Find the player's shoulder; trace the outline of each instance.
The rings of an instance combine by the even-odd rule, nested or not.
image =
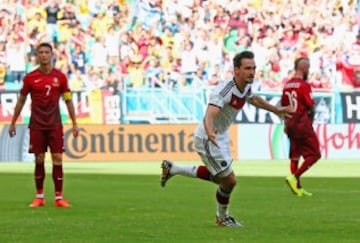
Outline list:
[[[235,81],[232,79],[227,81],[222,82],[216,86],[215,85],[214,92],[214,93],[218,94],[222,96],[226,96],[236,85]]]
[[[53,76],[54,75],[61,76],[66,76],[62,71],[56,68],[53,68],[52,71]]]
[[[42,73],[37,69],[35,69],[31,71],[25,75],[25,78],[30,78],[36,76],[37,76]]]
[[[52,73],[52,75],[62,80],[67,80],[67,76],[60,70],[56,68],[53,68]]]
[[[39,78],[39,75],[40,77],[42,73],[37,69],[35,69],[31,71],[24,76],[23,81],[26,82],[30,81],[30,82],[35,79]]]

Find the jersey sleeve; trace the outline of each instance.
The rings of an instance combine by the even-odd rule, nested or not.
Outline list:
[[[315,103],[314,99],[312,97],[312,90],[310,84],[306,83],[302,86],[301,92],[302,92],[303,99],[306,106],[309,107],[313,106]]]
[[[25,76],[23,80],[22,86],[20,90],[20,94],[24,95],[25,96],[31,91],[31,87],[30,83],[29,76]]]
[[[232,92],[224,92],[224,88],[225,88],[227,83],[223,83],[223,84],[216,86],[212,91],[209,97],[209,101],[208,104],[216,106],[220,108],[223,108],[225,104],[229,102],[231,97],[231,96],[228,95]]]
[[[209,105],[213,105],[219,107],[219,108],[223,108],[223,107],[225,103],[225,98],[222,96],[216,93],[212,93],[209,98]]]
[[[66,93],[71,92],[69,87],[68,80],[66,76],[67,75],[65,75],[61,73],[60,77],[61,83],[61,90],[60,90],[62,94]]]

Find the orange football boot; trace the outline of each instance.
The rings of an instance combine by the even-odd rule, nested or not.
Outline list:
[[[34,208],[38,207],[45,206],[45,199],[43,198],[35,198],[29,206],[29,207]]]
[[[70,205],[67,200],[63,199],[59,199],[54,201],[54,206],[57,207],[61,207],[66,208],[71,207],[71,203]]]

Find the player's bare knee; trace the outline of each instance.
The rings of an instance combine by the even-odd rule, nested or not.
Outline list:
[[[44,158],[36,158],[35,161],[35,163],[41,165],[39,164],[44,164],[45,160],[44,162]]]
[[[55,153],[51,155],[52,157],[53,166],[54,165],[62,165],[62,154],[60,153]]]
[[[57,165],[58,166],[62,165],[62,161],[53,161],[53,165]]]
[[[230,175],[226,178],[227,179],[223,181],[223,186],[229,191],[227,192],[231,192],[236,185],[237,181],[236,182],[236,177],[231,175]]]
[[[229,182],[229,188],[230,186],[232,190],[235,186],[236,186],[237,182],[235,178],[233,180],[232,178]]]
[[[38,164],[44,164],[45,160],[45,154],[36,154],[35,157],[35,163]]]

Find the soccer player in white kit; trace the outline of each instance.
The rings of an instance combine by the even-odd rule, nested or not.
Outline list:
[[[234,78],[217,86],[210,95],[209,101],[204,119],[197,127],[194,134],[194,144],[195,148],[205,165],[183,165],[177,164],[169,160],[164,160],[161,165],[162,170],[161,179],[161,186],[165,187],[168,180],[175,175],[181,175],[198,178],[216,183],[218,186],[216,193],[217,204],[216,221],[217,225],[227,227],[241,227],[242,225],[231,216],[229,212],[229,205],[231,193],[236,184],[236,177],[232,168],[232,158],[230,152],[228,130],[237,114],[244,105],[246,101],[255,106],[272,112],[283,118],[290,115],[291,111],[291,107],[277,107],[270,104],[260,97],[253,94],[251,90],[251,85],[254,79],[256,66],[254,60],[254,54],[249,51],[244,51],[233,57],[234,74]]]

